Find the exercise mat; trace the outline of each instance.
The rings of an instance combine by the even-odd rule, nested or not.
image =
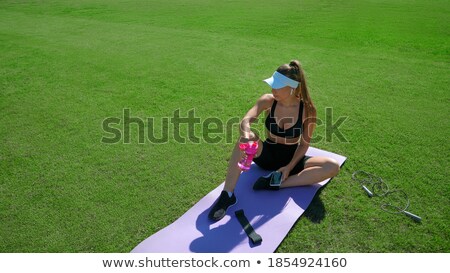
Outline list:
[[[235,194],[237,198],[237,204],[229,208],[225,217],[219,221],[213,222],[208,217],[209,211],[219,196],[223,188],[223,183],[209,193],[178,219],[174,222],[143,241],[131,251],[135,253],[226,253],[230,252],[241,253],[273,253],[292,227],[309,205],[319,188],[325,185],[330,179],[325,180],[319,183],[309,186],[295,187],[271,191],[266,190],[255,191],[251,188],[258,177],[271,173],[260,168],[253,163],[251,169],[242,173],[235,189]],[[255,246],[249,239],[235,215],[235,211],[244,209],[246,216],[255,230],[263,239],[261,244]],[[310,156],[324,156],[336,159],[341,166],[347,158],[340,155],[310,147],[306,154]]]

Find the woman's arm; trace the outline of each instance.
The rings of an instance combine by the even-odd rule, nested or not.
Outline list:
[[[240,123],[240,128],[241,138],[243,139],[250,140],[256,138],[251,130],[251,123],[255,121],[260,114],[265,110],[271,107],[272,104],[274,99],[272,94],[264,94],[258,99],[256,103],[245,115]]]
[[[305,155],[310,145],[310,142],[314,132],[316,124],[316,114],[315,112],[304,121],[303,131],[299,143],[292,159],[288,165],[280,169],[283,174],[282,180],[286,180],[289,175],[289,173]]]

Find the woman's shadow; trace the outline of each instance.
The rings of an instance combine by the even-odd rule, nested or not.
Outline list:
[[[296,214],[290,218],[292,226],[299,218],[300,214],[304,211],[303,215],[315,223],[319,223],[325,218],[325,210],[322,202],[316,193],[322,189],[320,185],[316,185],[285,189],[277,191],[253,191],[252,187],[257,178],[269,173],[252,164],[252,169],[241,174],[235,192],[238,199],[238,203],[229,209],[226,216],[221,220],[217,222],[212,221],[207,217],[212,206],[200,213],[196,220],[196,229],[201,232],[202,236],[197,238],[192,241],[189,247],[192,252],[207,253],[227,253],[243,245],[250,248],[259,247],[259,245],[254,245],[248,238],[234,213],[236,210],[243,209],[247,218],[251,223],[255,231],[268,223],[273,231],[265,234],[260,234],[263,238],[263,245],[265,240],[277,240],[279,244],[284,237],[276,233],[278,224],[277,216],[286,209],[291,212]]]

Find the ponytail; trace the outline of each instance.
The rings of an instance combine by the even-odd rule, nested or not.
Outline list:
[[[311,121],[314,125],[316,121],[316,109],[311,99],[307,85],[306,80],[302,66],[298,60],[292,60],[288,65],[286,64],[281,66],[276,70],[280,73],[294,80],[299,82],[299,86],[296,88],[295,93],[296,97],[303,100],[304,105],[306,112],[306,122],[307,126]]]

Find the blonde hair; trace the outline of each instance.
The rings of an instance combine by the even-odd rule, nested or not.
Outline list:
[[[303,101],[306,112],[306,119],[315,123],[315,117],[316,109],[311,99],[307,85],[305,76],[301,65],[298,60],[293,60],[288,64],[284,64],[280,66],[276,71],[294,80],[299,82],[299,86],[295,90],[295,96]]]

